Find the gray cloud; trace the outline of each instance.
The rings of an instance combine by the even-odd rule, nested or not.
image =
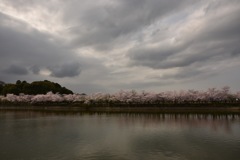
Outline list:
[[[54,42],[49,41],[50,37],[46,34],[37,31],[33,29],[28,32],[21,32],[21,30],[25,31],[29,30],[27,25],[16,20],[12,18],[2,14],[0,14],[0,21],[3,24],[6,22],[10,22],[12,21],[16,23],[18,29],[11,27],[3,25],[0,25],[0,39],[1,55],[1,59],[4,65],[5,63],[9,63],[9,58],[12,61],[21,61],[29,65],[35,65],[40,64],[45,65],[49,63],[57,63],[62,62],[64,57],[71,56],[71,54],[66,55],[64,54],[70,53]]]
[[[48,68],[51,72],[51,76],[58,77],[58,78],[69,77],[75,77],[79,75],[80,73],[81,72],[79,63],[72,63],[70,64],[64,64],[61,66],[48,67]]]
[[[102,8],[97,5],[90,5],[90,7],[84,10],[83,14],[77,14],[73,13],[76,8],[83,2],[74,1],[69,8],[66,8],[65,21],[70,21],[69,17],[73,18],[76,21],[78,21],[78,25],[71,27],[69,31],[76,35],[80,35],[73,39],[72,44],[76,46],[91,46],[97,49],[109,49],[119,44],[117,43],[123,43],[133,34],[150,25],[160,18],[184,8],[187,3],[192,4],[198,1],[180,0],[170,0],[166,1],[152,0],[119,0],[112,4],[106,5],[102,4]]]
[[[23,75],[27,75],[28,74],[28,70],[25,68],[21,66],[14,65],[10,65],[9,67],[4,70],[4,72],[8,74]]]
[[[102,61],[95,58],[89,57],[84,57],[80,55],[75,53],[72,49],[66,46],[59,40],[55,37],[45,33],[43,33],[35,29],[30,27],[25,23],[5,14],[0,12],[0,49],[1,47],[0,56],[0,68],[2,69],[6,68],[0,74],[0,80],[7,82],[14,82],[20,78],[15,76],[22,74],[22,80],[32,81],[37,80],[46,79],[59,82],[65,86],[72,86],[68,83],[74,83],[70,80],[61,80],[61,78],[67,77],[71,78],[72,77],[76,78],[80,74],[83,69],[88,73],[88,71],[97,68],[99,73],[100,72],[107,69],[103,66]],[[96,78],[90,73],[84,76],[89,76]],[[46,69],[49,69],[51,73],[50,74],[46,73]],[[18,64],[8,67],[9,63],[12,64]],[[71,89],[81,88],[81,87],[74,87]],[[83,81],[88,82],[89,78]],[[88,91],[81,91],[84,92]]]
[[[30,66],[30,70],[35,74],[39,74],[40,70],[41,69],[37,66],[35,65],[31,67]]]
[[[233,75],[240,66],[236,63],[240,60],[240,49],[239,45],[240,39],[240,0],[193,0],[114,0],[110,1],[106,0],[97,1],[89,0],[77,1],[73,0],[65,1],[53,1],[49,0],[35,1],[9,0],[1,0],[0,5],[0,79],[6,82],[16,81],[19,75],[26,80],[32,81],[42,79],[48,79],[70,87],[80,92],[109,91],[124,89],[159,89],[163,86],[170,87],[174,84],[179,84],[187,86],[190,82],[198,87],[198,83],[202,78],[207,80],[202,86],[215,83],[217,76],[223,77],[228,74],[223,71],[224,67],[232,76],[227,76],[233,86],[237,84],[239,79],[239,75]],[[121,75],[112,73],[118,73],[123,71]]]
[[[160,78],[158,79],[173,80],[178,80],[180,82],[184,82],[188,80],[200,80],[206,78],[207,76],[211,76],[215,74],[214,71],[206,69],[202,69],[201,66],[193,66],[195,67],[190,66],[189,67],[185,67],[178,70],[178,72],[174,73],[162,74],[164,75]]]
[[[180,47],[163,46],[163,47],[159,48],[161,47],[154,48],[142,47],[135,48],[130,51],[128,55],[131,60],[131,65],[138,65],[147,66],[155,69],[166,68],[170,68],[170,66],[178,66],[183,65],[183,60],[182,62],[179,60],[168,60],[170,56],[177,54],[179,51],[180,53],[182,49],[184,49],[181,45]]]
[[[214,46],[203,43],[201,45],[201,50],[195,50],[195,48],[193,44],[192,48],[188,48],[182,51],[181,50],[177,50],[177,48],[169,48],[169,50],[165,51],[161,48],[157,53],[156,50],[149,50],[149,52],[143,52],[147,50],[143,50],[142,52],[135,52],[129,57],[134,61],[130,63],[132,64],[130,65],[140,65],[150,67],[154,69],[166,69],[178,67],[184,67],[189,66],[195,63],[204,63],[208,60],[209,64],[220,61],[225,59],[234,58],[239,58],[240,51],[240,47],[237,46],[237,41],[231,44],[231,42],[226,42],[224,41],[214,45]],[[221,47],[224,46],[224,48]]]
[[[77,55],[70,49],[65,46],[59,41],[53,37],[47,34],[38,31],[32,28],[29,31],[27,24],[21,22],[13,18],[0,13],[0,46],[1,50],[0,54],[1,58],[1,62],[0,64],[1,68],[9,64],[9,62],[14,63],[20,63],[30,68],[31,71],[36,74],[39,73],[40,69],[45,68],[48,66],[63,66],[66,64],[71,64],[74,60],[76,67],[79,62],[83,67],[90,67],[92,63],[96,64],[101,62],[99,60],[92,58],[88,58]],[[6,22],[14,22],[18,28],[6,26],[3,24]]]
[[[235,10],[229,11],[221,17],[217,15],[210,9],[207,10],[203,19],[205,23],[201,29],[191,35],[182,35],[186,37],[181,37],[181,43],[178,45],[159,45],[159,47],[150,48],[144,45],[140,48],[138,47],[131,49],[128,55],[131,61],[130,64],[150,67],[156,69],[165,69],[179,67],[184,67],[189,66],[195,63],[203,63],[207,61],[211,64],[212,63],[216,63],[222,60],[232,58],[239,58],[240,50],[239,44],[240,40],[240,6]],[[223,9],[223,5],[227,3],[217,4],[218,10]],[[233,4],[229,6],[235,6]],[[187,32],[191,34],[191,31]],[[236,2],[234,3],[240,4]]]

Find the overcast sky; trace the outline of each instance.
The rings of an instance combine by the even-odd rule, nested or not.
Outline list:
[[[18,79],[30,82],[38,80],[48,80],[56,82],[78,93],[109,92],[132,89],[138,90],[155,91],[190,89],[197,89],[204,90],[211,86],[220,88],[226,85],[230,86],[232,90],[240,90],[240,0],[234,0],[66,0],[0,0],[0,81],[15,83]]]

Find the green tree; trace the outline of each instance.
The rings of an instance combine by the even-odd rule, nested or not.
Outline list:
[[[3,91],[2,91],[4,95],[9,94],[7,93],[18,95],[20,95],[18,94],[22,91],[14,84],[7,84],[3,87]]]
[[[0,85],[0,95],[3,95],[2,91],[3,93],[3,87],[4,89],[3,85]]]
[[[30,84],[25,81],[16,80],[16,84],[8,84],[2,87],[0,91],[0,95],[1,93],[5,95],[9,93],[10,93],[18,95],[21,93],[33,95],[40,94],[45,94],[48,92],[52,91],[53,93],[68,94],[72,94],[74,93],[70,90],[66,88],[61,86],[60,84],[48,81],[48,80],[41,81],[37,81],[30,83]]]

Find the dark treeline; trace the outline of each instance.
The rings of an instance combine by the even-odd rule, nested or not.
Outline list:
[[[4,95],[11,94],[20,95],[18,94],[22,93],[30,95],[45,94],[50,91],[54,93],[67,94],[72,94],[74,93],[70,90],[66,88],[61,86],[60,84],[52,82],[47,80],[41,81],[35,81],[31,83],[24,81],[17,80],[15,84],[10,84],[0,83],[0,95]]]

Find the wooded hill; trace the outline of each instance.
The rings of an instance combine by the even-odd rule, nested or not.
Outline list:
[[[41,81],[35,81],[31,83],[24,81],[17,80],[15,84],[10,84],[0,83],[0,95],[4,95],[11,94],[20,95],[18,94],[23,93],[29,95],[45,94],[50,91],[54,93],[67,94],[72,94],[74,93],[70,90],[66,88],[61,86],[60,84],[52,82],[47,80]]]

